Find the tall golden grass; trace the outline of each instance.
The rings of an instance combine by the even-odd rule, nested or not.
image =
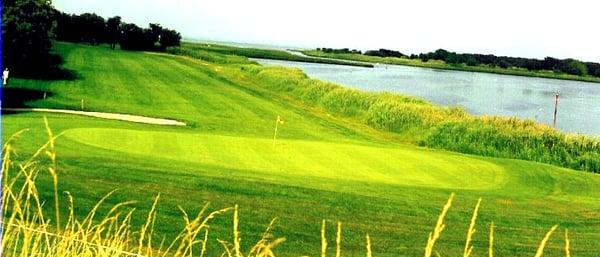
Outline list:
[[[164,240],[159,244],[154,243],[154,225],[157,218],[156,212],[160,197],[160,193],[156,196],[144,224],[136,231],[132,222],[135,210],[127,207],[134,202],[123,202],[115,205],[103,216],[97,218],[99,209],[114,191],[109,193],[99,200],[84,218],[78,218],[74,213],[75,206],[72,196],[67,192],[68,203],[66,207],[69,214],[63,219],[60,215],[58,192],[58,170],[54,144],[57,136],[53,135],[45,119],[49,140],[29,158],[19,163],[13,162],[14,149],[10,145],[23,131],[16,134],[7,140],[2,149],[2,228],[3,236],[0,256],[26,257],[30,256],[51,257],[86,256],[105,257],[128,256],[149,257],[154,256],[165,257],[202,256],[206,255],[210,231],[208,223],[217,216],[233,212],[233,243],[220,241],[224,246],[224,254],[230,257],[270,257],[275,256],[273,249],[285,240],[284,238],[274,238],[270,233],[275,221],[271,222],[261,239],[250,248],[247,254],[243,254],[240,245],[240,239],[238,207],[226,208],[209,212],[207,204],[194,216],[190,217],[187,212],[180,207],[185,226],[172,242],[165,244]],[[39,175],[43,172],[49,172],[53,181],[55,216],[53,221],[44,215],[43,203],[36,185]],[[50,161],[49,167],[43,168],[39,159],[44,153]]]
[[[492,257],[494,256],[493,252],[494,234],[494,225],[493,221],[490,225],[489,239],[488,252],[488,257]]]
[[[154,241],[154,225],[157,218],[156,210],[161,196],[157,194],[144,223],[137,231],[131,220],[136,211],[127,207],[134,202],[123,202],[115,205],[105,214],[97,219],[99,209],[114,191],[102,197],[84,218],[78,218],[74,213],[75,206],[72,196],[67,192],[68,201],[66,205],[68,215],[62,219],[58,210],[54,212],[55,220],[48,219],[43,212],[43,204],[36,184],[38,176],[43,172],[48,172],[53,179],[55,207],[60,207],[57,196],[59,171],[56,160],[55,141],[57,137],[52,133],[46,121],[49,140],[28,159],[18,163],[13,161],[14,150],[11,146],[12,141],[19,137],[20,132],[8,139],[2,149],[2,211],[5,215],[2,219],[3,238],[0,256],[22,257],[29,256],[51,257],[58,256],[92,256],[107,257],[126,256],[149,257],[153,256],[164,257],[205,256],[208,251],[220,251],[215,249],[207,249],[207,243],[210,238],[209,222],[218,216],[232,213],[233,222],[232,229],[233,241],[218,240],[223,247],[221,256],[232,257],[275,257],[274,248],[284,242],[285,238],[273,237],[272,232],[276,219],[272,220],[259,240],[245,253],[240,245],[241,235],[239,228],[240,219],[238,206],[208,212],[208,204],[192,217],[180,206],[184,225],[179,234],[169,243],[162,241],[157,245]],[[455,194],[451,194],[443,208],[434,228],[429,234],[424,253],[424,257],[432,257],[435,243],[439,240],[446,225],[444,221],[452,205]],[[474,209],[467,235],[463,256],[471,256],[473,248],[472,243],[481,200],[479,199]],[[547,242],[558,226],[553,226],[542,239],[534,256],[542,257]],[[335,257],[341,257],[342,233],[342,223],[337,221]],[[321,257],[327,257],[326,223],[323,219],[321,226]],[[494,223],[490,224],[488,257],[493,257]],[[370,236],[366,234],[366,257],[372,257],[372,245]],[[565,229],[565,256],[570,257],[570,242],[568,233]],[[44,168],[38,160],[44,153],[50,161],[49,167]]]

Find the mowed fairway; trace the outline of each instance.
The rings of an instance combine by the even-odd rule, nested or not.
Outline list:
[[[32,107],[79,109],[81,99],[85,99],[85,110],[126,113],[183,120],[191,126],[175,127],[139,124],[60,114],[47,114],[54,133],[63,133],[57,144],[60,173],[60,191],[69,191],[75,197],[76,213],[83,216],[100,197],[114,189],[119,189],[109,200],[109,204],[132,199],[139,215],[134,221],[141,226],[156,194],[161,193],[156,230],[159,236],[173,237],[183,226],[183,217],[177,206],[194,213],[209,201],[213,209],[239,204],[241,211],[242,246],[246,249],[257,240],[271,219],[277,217],[274,235],[288,238],[276,251],[280,256],[317,256],[320,251],[320,221],[325,218],[328,222],[329,254],[334,254],[334,222],[343,221],[342,256],[365,256],[364,237],[367,232],[372,237],[374,256],[421,256],[428,236],[444,203],[452,191],[458,195],[447,219],[447,225],[436,247],[441,256],[459,256],[462,252],[472,210],[478,198],[483,198],[474,241],[474,256],[485,256],[487,249],[487,232],[491,221],[495,222],[495,256],[532,256],[546,231],[554,224],[559,224],[559,232],[550,239],[544,256],[564,256],[562,230],[569,228],[573,256],[597,256],[600,242],[600,176],[526,161],[478,157],[418,147],[401,142],[403,137],[372,129],[354,121],[332,116],[325,112],[274,94],[261,87],[262,82],[240,68],[245,64],[237,58],[214,54],[216,63],[162,54],[116,51],[103,47],[92,47],[59,43],[54,47],[65,59],[65,68],[75,71],[79,77],[71,81],[47,81],[13,80],[10,86],[52,92],[48,99],[27,102]],[[24,128],[30,128],[14,144],[20,159],[27,158],[46,138],[41,113],[22,113],[2,116],[3,139]],[[231,214],[215,219],[211,227],[209,256],[221,256],[222,250],[216,240],[231,238]],[[43,175],[41,191],[48,202],[52,196],[50,179]],[[277,115],[284,116],[285,124],[279,125],[278,139],[273,142],[273,131]]]

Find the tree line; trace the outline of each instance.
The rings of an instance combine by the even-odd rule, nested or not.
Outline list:
[[[118,43],[123,50],[163,50],[171,46],[180,46],[181,36],[177,31],[165,28],[155,23],[150,23],[147,28],[140,28],[135,24],[122,22],[121,17],[117,16],[106,19],[93,13],[85,13],[80,15],[74,14],[67,14],[61,11],[55,10],[55,18],[56,22],[55,35],[57,40],[62,41],[81,43],[88,43],[92,45],[97,45],[103,43],[108,43],[113,50]]]
[[[370,50],[363,52],[359,50],[355,49],[343,48],[338,49],[332,48],[317,48],[318,51],[321,51],[326,53],[343,54],[362,54],[370,56],[387,57],[406,57],[408,56],[398,51],[386,49],[380,48],[382,49],[376,50]]]
[[[502,56],[497,56],[490,54],[482,54],[460,53],[452,52],[442,49],[431,52],[418,54],[406,55],[398,51],[386,49],[370,50],[363,52],[346,48],[337,49],[331,48],[317,48],[317,50],[327,53],[346,54],[360,54],[370,56],[407,58],[412,59],[419,59],[424,62],[431,60],[439,60],[449,64],[464,64],[469,66],[486,65],[492,67],[498,67],[506,69],[511,67],[522,68],[532,71],[539,71],[543,70],[559,72],[573,75],[584,76],[588,75],[591,76],[600,77],[600,64],[592,62],[583,62],[572,58],[564,59],[559,59],[551,57],[547,57],[542,60],[538,59]]]
[[[547,57],[542,60],[538,59],[502,56],[497,56],[490,54],[485,55],[481,54],[459,53],[451,52],[443,49],[439,49],[433,52],[419,54],[418,56],[414,55],[409,57],[415,59],[420,59],[425,62],[429,60],[440,60],[450,64],[465,64],[470,66],[483,65],[487,65],[492,67],[509,68],[511,67],[522,68],[532,71],[536,71],[545,70],[565,73],[573,75],[584,76],[588,75],[593,76],[600,77],[600,64],[591,62],[583,62],[572,58],[564,59],[559,59],[551,57]]]
[[[343,48],[339,49],[329,48],[317,48],[318,51],[321,51],[326,53],[343,54],[361,54],[363,53],[359,50],[354,49],[350,50],[349,48]]]
[[[22,76],[45,78],[56,72],[61,61],[59,57],[50,53],[53,40],[81,43],[87,43],[94,45],[108,43],[113,50],[117,44],[124,50],[160,51],[172,46],[180,46],[181,34],[175,30],[164,28],[158,24],[152,23],[146,28],[140,28],[135,24],[123,22],[119,16],[106,19],[94,13],[85,13],[80,15],[63,13],[52,6],[51,0],[2,0],[2,61],[3,67],[8,67],[13,75]]]

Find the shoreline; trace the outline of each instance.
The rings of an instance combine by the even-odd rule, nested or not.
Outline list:
[[[453,66],[445,63],[441,63],[438,65],[445,65],[442,67],[435,65],[428,64],[429,62],[418,61],[421,63],[399,63],[398,60],[403,61],[407,60],[397,58],[389,57],[391,59],[387,59],[380,57],[382,60],[379,62],[372,60],[359,60],[356,58],[336,55],[336,54],[321,53],[322,55],[318,54],[314,54],[315,50],[300,50],[301,53],[310,57],[318,57],[336,60],[340,60],[355,61],[367,63],[392,65],[407,66],[413,67],[428,68],[440,70],[448,70],[470,72],[484,73],[504,75],[509,75],[523,77],[541,78],[561,80],[585,82],[591,83],[600,84],[600,78],[592,77],[584,77],[569,75],[563,75],[565,76],[558,75],[538,73],[527,71],[523,71],[497,68],[501,70],[486,70],[492,68],[477,66],[460,66]],[[376,58],[378,57],[364,56],[364,58]],[[414,61],[411,59],[406,59],[409,61]]]

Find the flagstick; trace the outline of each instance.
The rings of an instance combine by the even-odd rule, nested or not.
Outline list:
[[[273,146],[275,146],[276,142],[278,128],[278,124],[283,124],[284,122],[282,118],[278,115],[276,120],[275,127],[274,135],[273,140]]]
[[[557,90],[555,97],[555,107],[554,111],[553,126],[556,127],[557,111],[558,106],[559,98],[560,95],[558,91]]]
[[[276,120],[275,129],[274,131],[273,144],[275,146],[277,134],[279,120]]]

